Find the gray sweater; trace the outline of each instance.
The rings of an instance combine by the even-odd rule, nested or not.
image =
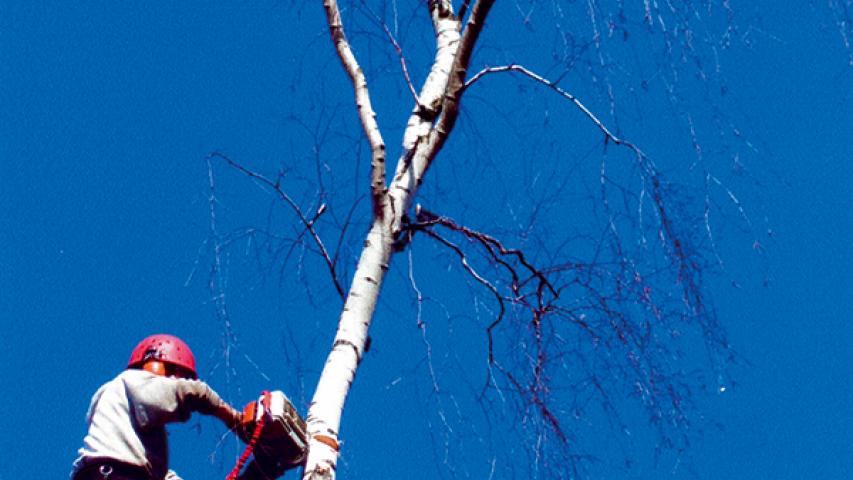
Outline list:
[[[78,471],[90,462],[99,459],[113,460],[145,468],[153,479],[164,479],[168,471],[168,446],[165,425],[174,422],[183,422],[189,419],[192,411],[210,415],[222,408],[232,410],[206,383],[201,381],[160,376],[142,370],[128,369],[101,387],[93,396],[87,415],[89,428],[72,473]]]

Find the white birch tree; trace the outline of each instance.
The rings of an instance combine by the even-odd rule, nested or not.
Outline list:
[[[408,212],[427,171],[444,145],[458,118],[460,100],[466,87],[487,73],[502,71],[518,71],[547,86],[554,88],[577,106],[600,128],[606,139],[618,145],[624,142],[611,133],[597,118],[569,93],[557,88],[553,83],[517,65],[486,69],[473,76],[467,75],[472,55],[494,0],[476,0],[469,8],[469,1],[461,2],[458,13],[449,0],[433,0],[427,5],[435,34],[435,57],[429,73],[418,94],[404,132],[401,151],[392,180],[386,184],[386,151],[385,142],[372,107],[367,80],[346,36],[337,0],[325,0],[323,4],[332,40],[341,63],[352,83],[357,111],[371,152],[370,189],[373,208],[373,220],[357,265],[339,322],[339,327],[312,401],[308,416],[309,433],[312,437],[304,479],[330,479],[335,477],[338,448],[337,437],[345,400],[364,352],[369,328],[385,276],[395,250],[395,243],[403,237],[404,217]],[[663,237],[672,237],[666,218],[661,216]],[[678,238],[663,238],[675,246],[675,256],[687,256],[677,251]],[[689,304],[699,300],[688,298],[699,292],[687,292],[685,296]],[[645,161],[641,152],[633,146],[640,163]],[[544,416],[552,415],[543,409]]]
[[[735,358],[708,298],[703,277],[725,265],[717,237],[729,226],[744,230],[752,247],[760,253],[762,237],[731,183],[746,177],[742,160],[755,152],[724,107],[727,87],[718,56],[737,41],[735,13],[727,0],[677,1],[495,2],[491,0],[432,0],[404,6],[396,2],[322,1],[330,40],[355,100],[339,109],[342,115],[359,119],[360,135],[350,134],[344,159],[361,156],[358,145],[368,145],[370,174],[353,190],[368,192],[371,205],[349,285],[340,279],[348,271],[340,247],[358,209],[353,201],[348,213],[337,217],[338,247],[326,247],[331,234],[319,231],[328,214],[327,187],[319,186],[312,207],[289,196],[282,172],[273,180],[220,153],[212,155],[251,177],[296,213],[299,227],[289,245],[317,254],[343,304],[333,341],[308,410],[310,451],[304,474],[305,479],[335,479],[340,446],[339,435],[345,402],[368,346],[370,326],[393,260],[402,251],[410,255],[407,279],[416,298],[418,329],[426,329],[420,314],[424,298],[411,269],[412,240],[430,241],[473,287],[484,295],[491,319],[483,325],[481,370],[486,380],[477,400],[518,408],[535,433],[518,441],[528,445],[536,477],[581,477],[586,454],[571,425],[584,416],[584,398],[593,398],[617,435],[628,431],[622,397],[632,399],[655,430],[656,450],[685,450],[691,425],[692,395],[696,388],[726,389],[726,365]],[[510,109],[530,107],[539,125],[524,129],[536,161],[517,156],[505,161],[526,178],[516,187],[529,196],[525,219],[508,212],[520,233],[500,239],[504,226],[491,231],[483,221],[469,226],[416,204],[420,189],[431,183],[442,185],[449,178],[426,176],[434,164],[445,159],[448,142],[459,128],[464,95],[489,107],[468,110],[472,124],[494,121],[474,118],[491,109],[505,122],[516,126],[528,113]],[[396,83],[412,105],[404,124],[387,127],[376,113],[373,82]],[[633,122],[673,132],[647,142],[660,145],[670,135],[679,139],[647,156],[643,140],[621,132],[642,132]],[[510,29],[540,28],[537,22],[549,23],[530,38],[550,37],[552,45],[500,48],[520,35]],[[546,107],[504,103],[500,96],[513,88],[537,91]],[[411,49],[432,55],[411,55],[398,39],[400,19],[407,19],[413,32],[428,22],[432,35],[409,34]],[[386,170],[386,131],[398,132],[400,146],[391,176]],[[350,39],[345,18],[360,18],[361,51]],[[644,120],[642,105],[657,101],[668,118]],[[453,153],[489,164],[478,148],[455,145]],[[546,68],[536,71],[522,55],[546,48],[551,60],[532,59]],[[362,52],[385,49],[380,56],[382,66],[365,69]],[[491,188],[472,176],[453,183],[492,194]],[[315,135],[314,153],[318,172],[327,161],[321,159],[325,136]],[[504,84],[476,98],[493,78],[511,76],[514,85]],[[554,215],[557,222],[578,222],[555,230],[560,239],[544,239]],[[548,151],[544,146],[568,124],[573,130]],[[413,56],[427,63],[411,68],[425,73],[418,86],[410,69]],[[496,9],[513,10],[512,21],[490,19]],[[310,127],[300,118],[293,120],[309,132],[331,128]],[[328,63],[324,74],[337,75],[340,69]],[[440,382],[429,364],[435,393]],[[688,176],[676,184],[667,174]],[[676,143],[680,153],[663,154]],[[704,376],[689,371],[702,364]],[[481,134],[468,131],[465,141]]]
[[[403,147],[392,181],[386,185],[385,159],[385,144],[372,108],[367,82],[346,38],[338,4],[335,0],[325,0],[324,5],[332,39],[341,62],[352,82],[359,116],[371,149],[370,187],[373,210],[373,220],[348,293],[332,348],[320,378],[308,415],[309,433],[312,437],[304,478],[334,478],[337,456],[337,437],[345,399],[364,351],[369,328],[384,279],[393,255],[395,242],[402,237],[403,216],[407,213],[429,167],[445,142],[458,116],[458,106],[472,52],[493,1],[477,1],[464,24],[447,1],[430,2],[429,8],[436,39],[435,60],[419,94],[403,135]]]

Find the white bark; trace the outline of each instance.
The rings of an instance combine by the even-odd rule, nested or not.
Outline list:
[[[362,356],[369,326],[392,251],[391,239],[381,218],[376,218],[368,234],[339,323],[332,350],[327,359],[310,407],[307,420],[309,434],[311,438],[304,479],[334,479],[338,451],[327,444],[318,441],[313,437],[321,435],[337,440],[340,421],[345,399],[355,375],[355,371]]]
[[[434,156],[423,155],[423,140],[427,139],[435,119],[439,115],[442,98],[446,90],[450,74],[459,45],[460,34],[459,29],[460,23],[451,15],[442,17],[440,9],[434,8],[432,13],[436,37],[436,52],[432,68],[424,83],[416,105],[409,119],[403,136],[402,151],[389,192],[393,215],[390,227],[393,234],[399,232],[402,215],[408,208]]]
[[[385,183],[385,146],[371,102],[366,79],[347,40],[336,0],[324,0],[324,7],[331,36],[339,58],[353,85],[355,96],[355,101],[364,132],[370,146],[372,155],[371,164],[371,189],[374,211],[376,215],[384,209]]]
[[[460,22],[453,14],[449,0],[435,0],[431,2],[431,14],[436,36],[436,52],[431,70],[424,83],[403,136],[403,150],[388,190],[380,189],[379,180],[384,184],[384,166],[375,165],[379,146],[384,163],[384,147],[370,103],[366,80],[346,40],[335,0],[324,0],[332,38],[342,64],[353,82],[360,119],[373,152],[374,164],[371,177],[371,190],[374,195],[374,220],[365,242],[340,319],[332,349],[324,366],[308,414],[309,451],[304,479],[325,480],[335,479],[338,453],[336,446],[344,403],[363,353],[368,331],[384,277],[394,251],[393,244],[400,229],[402,216],[410,206],[426,172],[451,128],[457,112],[453,111],[450,126],[438,134],[439,142],[435,141],[436,120],[441,116],[449,95],[458,103],[470,54],[491,1],[477,2],[470,16],[475,19],[476,33],[466,42],[460,34]],[[448,92],[451,76],[454,71],[463,78],[453,84],[454,91]],[[488,4],[479,17],[476,10],[480,3]],[[472,22],[470,17],[466,28],[466,37]],[[440,125],[448,125],[448,119],[442,119]],[[469,51],[460,53],[460,44]]]

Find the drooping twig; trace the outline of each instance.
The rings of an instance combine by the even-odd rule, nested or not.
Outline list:
[[[409,236],[418,231],[446,246],[458,257],[463,268],[479,283],[492,293],[498,305],[498,311],[492,321],[486,328],[488,366],[493,366],[506,377],[521,396],[532,403],[560,441],[565,444],[569,439],[563,430],[557,417],[548,405],[549,386],[545,370],[548,360],[544,343],[543,318],[553,310],[551,305],[558,297],[558,292],[546,277],[545,273],[532,265],[520,250],[508,248],[494,237],[461,225],[448,218],[439,216],[419,206],[415,209],[417,213],[417,223],[407,225]],[[530,326],[533,332],[535,347],[530,385],[526,386],[511,372],[504,368],[495,358],[495,330],[505,317],[507,302],[524,306],[532,315]],[[436,232],[434,227],[442,227],[459,234],[484,248],[488,256],[489,260],[501,266],[513,278],[510,287],[513,296],[506,296],[501,293],[496,285],[488,280],[471,265],[466,254],[461,247]],[[539,282],[535,290],[535,302],[531,303],[527,301],[521,289],[524,284],[514,266],[505,258],[513,258]],[[493,383],[489,367],[483,392]],[[552,294],[548,301],[544,300],[545,289]]]
[[[638,148],[614,134],[611,130],[576,97],[572,94],[551,81],[520,65],[514,64],[492,67],[483,69],[466,81],[463,90],[468,88],[485,76],[490,74],[506,72],[517,72],[533,80],[546,86],[571,102],[605,135],[605,140],[613,143],[617,145],[625,145],[635,151],[638,155],[645,156]]]
[[[226,385],[230,388],[231,384],[232,365],[231,360],[232,347],[235,338],[226,300],[225,275],[222,264],[223,246],[220,241],[217,224],[216,193],[216,188],[211,161],[210,157],[206,159],[208,170],[208,178],[209,234],[213,244],[213,260],[208,277],[208,288],[215,307],[216,316],[223,324],[222,346],[225,365],[224,369],[226,381]]]
[[[506,312],[505,299],[494,285],[477,272],[469,263],[466,255],[462,249],[457,245],[438,234],[426,228],[424,233],[450,249],[458,256],[463,267],[477,282],[481,284],[489,290],[495,298],[499,307],[499,311],[492,323],[487,327],[488,349],[488,360],[490,364],[494,362],[494,344],[493,331],[502,321]]]
[[[437,215],[419,206],[418,211],[418,219],[419,225],[425,226],[434,225],[440,225],[452,230],[459,232],[469,238],[477,240],[486,247],[494,259],[505,265],[505,262],[499,259],[498,255],[493,251],[495,247],[501,255],[506,255],[516,257],[521,264],[535,277],[539,279],[550,291],[554,297],[559,296],[557,292],[542,272],[533,266],[526,258],[523,252],[517,249],[506,248],[500,241],[489,235],[458,224],[452,220],[446,217]],[[518,281],[518,277],[513,271],[514,288],[517,288]]]
[[[292,209],[314,241],[318,248],[325,262],[332,281],[339,296],[343,299],[345,295],[344,290],[337,277],[335,263],[330,257],[324,244],[314,228],[314,224],[326,210],[325,203],[321,205],[314,214],[312,218],[308,219],[293,199],[281,188],[280,181],[274,181],[258,173],[253,171],[238,163],[226,155],[220,152],[213,152],[207,158],[219,158],[225,161],[230,166],[251,178],[258,181],[272,189],[281,200],[282,200]]]
[[[682,298],[685,305],[696,315],[701,317],[705,307],[699,287],[692,278],[701,269],[691,258],[686,246],[677,231],[664,200],[664,187],[654,163],[638,146],[616,135],[574,95],[547,79],[520,65],[512,64],[483,69],[466,82],[464,88],[466,89],[487,75],[504,72],[516,72],[546,86],[571,102],[604,134],[605,142],[625,147],[634,152],[636,160],[644,175],[651,185],[651,200],[655,206],[660,226],[659,231],[660,236],[667,244],[670,256],[678,270],[678,280],[682,286]],[[715,324],[707,324],[702,320],[700,324],[707,335],[719,327]],[[715,342],[724,342],[719,338],[714,338]]]
[[[533,266],[520,250],[507,248],[496,238],[461,225],[446,217],[440,216],[418,206],[417,211],[417,223],[411,224],[406,227],[412,231],[421,231],[449,248],[459,257],[463,267],[478,282],[485,286],[497,300],[499,307],[499,313],[486,329],[488,340],[488,359],[490,364],[494,362],[494,347],[493,331],[503,320],[506,310],[505,302],[521,303],[534,311],[545,312],[548,308],[543,300],[543,289],[547,289],[551,293],[552,297],[549,304],[558,297],[558,293],[542,271]],[[433,230],[432,226],[442,226],[482,245],[493,262],[500,265],[508,272],[512,279],[510,286],[513,296],[509,297],[502,296],[494,285],[473,269],[469,263],[466,255],[459,246],[444,238]],[[502,257],[514,257],[530,273],[531,277],[540,280],[536,289],[536,300],[535,305],[528,305],[520,289],[523,284],[515,267]]]
[[[401,70],[408,88],[412,96],[417,104],[419,101],[418,96],[408,70],[406,60],[401,47],[386,23],[374,12],[369,8],[364,0],[362,0],[362,6],[370,13],[374,20],[382,29],[395,51],[398,57],[401,66]]]

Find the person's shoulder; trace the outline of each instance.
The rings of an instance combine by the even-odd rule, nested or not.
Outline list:
[[[117,375],[100,386],[93,396],[91,403],[92,406],[98,403],[103,399],[110,399],[107,401],[113,401],[117,398],[125,397],[127,388],[144,383],[144,376],[140,376],[137,371],[129,370],[124,370]]]
[[[162,381],[163,377],[157,375],[147,371],[139,369],[125,369],[112,381],[119,382],[130,388],[134,388],[152,384],[155,383],[163,383]]]
[[[98,390],[98,392],[109,389],[113,386],[115,386],[128,383],[128,381],[134,383],[144,379],[149,375],[153,375],[148,372],[132,369],[127,369],[122,371],[113,378],[105,382]]]
[[[119,374],[115,379],[130,387],[150,386],[180,388],[198,388],[206,385],[203,381],[194,379],[186,379],[182,378],[158,375],[141,369],[127,369]]]
[[[146,380],[158,377],[156,375],[147,371],[139,369],[127,369],[119,373],[116,379],[127,380]]]

